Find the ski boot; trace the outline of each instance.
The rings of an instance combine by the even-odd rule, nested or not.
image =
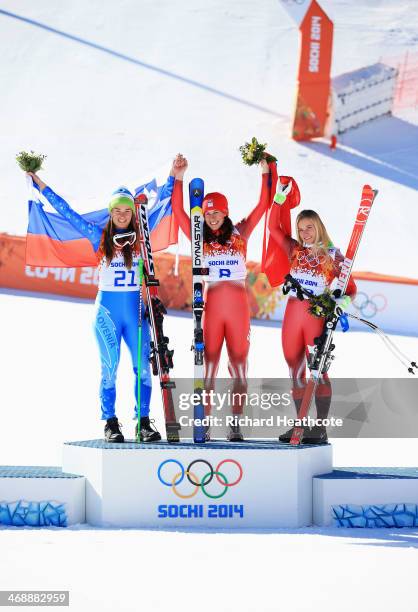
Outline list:
[[[244,441],[244,438],[242,432],[240,428],[239,422],[237,417],[235,417],[234,420],[233,424],[230,425],[229,430],[227,436],[227,440],[231,442],[240,442]]]
[[[279,436],[278,440],[282,443],[290,443],[291,435],[292,437],[293,428],[292,428],[287,431]]]
[[[104,429],[105,437],[105,441],[111,443],[124,443],[124,437],[120,429],[121,425],[118,421],[116,416],[106,420],[106,424]]]
[[[289,444],[293,433],[293,428],[290,428],[289,430],[282,434],[278,437],[279,442]],[[301,443],[308,443],[310,444],[313,443],[307,440],[307,436],[310,430],[309,429],[305,429],[302,441]]]
[[[328,440],[326,428],[323,426],[315,426],[310,429],[305,430],[302,442],[304,444],[320,445],[328,443]]]
[[[161,435],[156,429],[154,425],[154,421],[150,421],[149,417],[141,417],[140,422],[140,442],[149,443],[161,440]],[[135,439],[138,440],[138,423],[136,423],[135,430]]]

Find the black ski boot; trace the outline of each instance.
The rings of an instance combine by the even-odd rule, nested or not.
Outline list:
[[[150,421],[149,417],[141,417],[140,422],[140,442],[148,443],[157,441],[161,440],[161,435],[156,429],[154,425],[154,421]],[[138,437],[138,422],[135,427],[135,439],[139,438]]]
[[[316,445],[327,444],[328,440],[326,428],[323,426],[315,426],[310,429],[305,430],[302,442],[304,444],[311,444]]]
[[[227,436],[227,440],[231,442],[240,442],[244,441],[244,438],[240,428],[239,422],[237,417],[235,417],[234,420],[233,424],[230,425],[229,430]]]
[[[293,430],[293,428],[292,428],[287,431],[279,436],[279,442],[284,443],[290,443],[290,440],[292,436]]]
[[[279,442],[289,444],[292,436],[293,430],[295,428],[292,428],[287,431],[279,436]],[[305,428],[303,438],[301,443],[313,444],[313,442],[311,442],[307,439],[307,435],[309,435],[310,430]]]
[[[116,416],[106,420],[106,424],[104,429],[105,437],[105,441],[111,443],[124,443],[124,437],[120,429],[121,425],[118,421]]]

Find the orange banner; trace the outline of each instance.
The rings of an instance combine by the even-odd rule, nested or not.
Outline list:
[[[94,300],[97,292],[98,270],[92,267],[70,268],[30,266],[25,264],[25,238],[0,233],[0,287],[20,291],[58,295],[89,300]],[[155,254],[156,275],[160,282],[159,294],[161,299],[168,309],[191,310],[192,298],[192,274],[191,257],[180,255],[178,275],[175,274],[175,255],[167,253]],[[252,317],[270,318],[282,298],[281,293],[271,289],[266,277],[260,271],[260,264],[250,261],[247,265],[249,272],[247,288]]]
[[[94,300],[97,292],[98,273],[96,268],[87,267],[77,268],[37,267],[25,265],[25,238],[0,233],[0,288],[15,292],[22,292],[47,296],[51,295],[90,300]],[[357,282],[359,291],[354,304],[362,316],[376,317],[378,323],[386,325],[387,329],[416,335],[417,326],[416,321],[418,280],[394,277],[367,272],[359,272],[353,275]],[[175,256],[168,253],[160,253],[155,256],[157,275],[160,281],[159,293],[164,304],[169,309],[190,311],[192,300],[192,276],[191,257],[180,256],[178,276],[175,272]],[[247,262],[247,292],[252,318],[279,321],[283,319],[286,300],[280,288],[272,289],[265,275],[260,272],[260,263]],[[412,305],[405,311],[405,303]]]
[[[331,81],[330,75],[331,69],[333,34],[333,23],[315,0],[312,1],[300,25],[301,39],[301,51],[298,78],[299,82],[293,128],[293,139],[298,140],[308,140],[312,138],[323,136],[328,116],[329,101]]]

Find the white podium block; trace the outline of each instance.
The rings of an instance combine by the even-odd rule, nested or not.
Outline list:
[[[303,527],[312,524],[312,479],[314,475],[330,472],[332,468],[332,450],[330,445],[292,447],[288,445],[266,441],[243,443],[212,442],[202,445],[184,442],[177,444],[158,443],[145,445],[128,442],[121,444],[109,444],[99,440],[65,443],[63,454],[63,469],[86,476],[86,520],[90,525],[105,526],[151,528],[187,528],[200,527],[222,529]]]
[[[38,527],[57,526],[62,527],[85,522],[85,477],[69,473],[64,473],[61,468],[37,466],[0,466],[0,525],[27,526]]]
[[[316,526],[368,527],[385,527],[418,526],[418,468],[378,468],[357,467],[355,468],[338,468],[327,474],[319,475],[313,478],[313,521]]]

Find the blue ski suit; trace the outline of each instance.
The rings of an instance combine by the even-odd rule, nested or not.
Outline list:
[[[118,253],[108,265],[104,258],[99,264],[99,288],[95,303],[94,331],[100,353],[101,367],[100,397],[101,417],[104,421],[115,416],[116,388],[117,371],[120,358],[121,340],[123,338],[130,352],[135,379],[134,394],[135,399],[134,418],[137,418],[137,395],[138,373],[137,369],[138,353],[138,319],[139,313],[138,256],[134,257],[131,270],[126,268],[122,255]],[[47,186],[41,193],[58,213],[64,217],[78,232],[90,241],[96,253],[99,248],[103,231],[98,224],[88,222],[71,208],[67,202]],[[142,308],[142,343],[140,383],[141,387],[141,404],[140,411],[141,417],[149,416],[152,384],[149,359],[150,351],[150,326]],[[174,178],[170,176],[163,189],[170,194],[174,183]]]

